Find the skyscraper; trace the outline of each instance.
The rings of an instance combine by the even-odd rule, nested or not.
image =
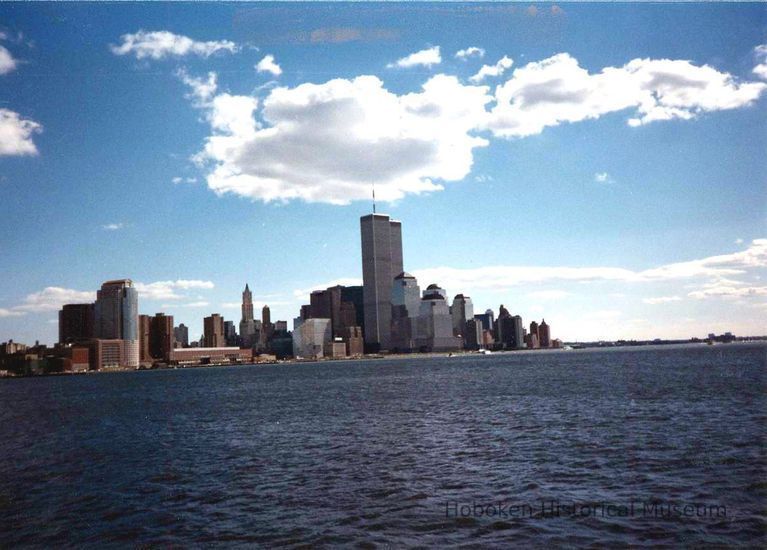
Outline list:
[[[391,292],[394,278],[403,271],[403,262],[401,228],[401,222],[393,220],[387,215],[373,213],[360,218],[361,231],[364,317],[365,323],[364,337],[366,345],[372,351],[389,349],[391,334]]]
[[[188,328],[185,324],[181,323],[179,326],[174,329],[175,340],[179,343],[180,347],[185,348],[189,347]]]
[[[268,305],[264,305],[262,309],[262,321],[263,325],[266,325],[271,323],[270,316],[270,309]]]
[[[256,329],[255,326],[253,310],[252,294],[247,283],[242,295],[242,317],[240,323],[240,336],[242,345],[245,349],[253,346]]]
[[[106,281],[97,293],[97,297],[94,308],[95,332],[96,337],[102,339],[119,339],[124,340],[124,366],[133,367],[139,367],[138,302],[138,293],[130,279]]]
[[[418,350],[415,343],[417,320],[420,309],[421,296],[420,289],[415,278],[408,273],[403,272],[395,277],[392,289],[391,345],[393,349],[403,352]]]
[[[218,347],[225,347],[224,328],[224,321],[220,314],[215,313],[210,316],[204,318],[204,334],[203,339],[204,343],[204,347],[209,347],[213,348]]]
[[[550,327],[543,319],[538,328],[540,348],[547,348],[551,346],[550,337]]]
[[[150,355],[155,359],[160,359],[165,361],[169,360],[171,352],[174,348],[174,339],[173,316],[169,316],[162,313],[158,313],[150,319],[149,348]]]
[[[454,297],[452,305],[450,309],[453,323],[453,332],[455,336],[461,336],[466,342],[466,324],[468,320],[473,320],[474,315],[473,308],[473,304],[470,297],[459,294]]]
[[[68,343],[93,338],[94,334],[94,304],[68,304],[63,306],[59,313],[59,343]]]

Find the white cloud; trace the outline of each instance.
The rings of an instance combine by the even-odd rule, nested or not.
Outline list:
[[[635,125],[674,118],[689,119],[701,113],[750,105],[767,87],[765,82],[737,82],[732,76],[707,66],[696,66],[687,61],[636,59],[621,67],[608,67],[592,75],[568,54],[561,54],[517,68],[506,82],[495,89],[496,105],[487,111],[494,98],[487,86],[465,85],[455,76],[439,74],[429,78],[418,92],[399,94],[389,91],[377,76],[365,76],[270,89],[262,102],[254,96],[217,93],[216,73],[209,73],[206,79],[192,78],[182,70],[178,75],[192,89],[189,96],[197,107],[203,109],[212,131],[194,160],[205,171],[208,187],[218,194],[230,193],[265,202],[299,200],[337,204],[369,199],[371,186],[375,181],[377,198],[391,202],[407,195],[442,190],[446,182],[463,180],[472,169],[474,149],[490,143],[477,133],[489,129],[495,137],[520,137],[539,133],[549,126],[595,118],[620,110],[632,109],[628,124]]]
[[[184,67],[176,71],[176,76],[181,79],[183,83],[187,85],[190,89],[190,93],[186,97],[193,100],[197,106],[203,106],[208,105],[211,99],[217,91],[217,75],[213,72],[209,72],[206,79],[199,78],[190,76]]]
[[[197,182],[197,178],[195,177],[187,177],[185,178],[177,176],[172,178],[172,183],[176,184],[180,184],[185,183],[192,184]]]
[[[646,298],[642,301],[647,304],[655,305],[667,303],[674,302],[682,300],[681,296],[663,296],[659,297]]]
[[[196,41],[186,36],[178,35],[168,31],[155,31],[149,32],[141,30],[133,34],[125,34],[121,36],[121,45],[110,45],[111,51],[116,55],[123,55],[132,54],[138,59],[150,58],[156,60],[172,57],[180,57],[188,55],[195,55],[203,57],[208,57],[216,52],[227,51],[231,53],[237,52],[239,48],[233,41]]]
[[[527,297],[540,300],[559,300],[567,297],[571,295],[571,293],[563,290],[543,290],[541,291],[534,291],[527,294]]]
[[[147,284],[138,282],[134,283],[135,288],[137,289],[141,298],[152,300],[178,300],[186,298],[178,293],[179,290],[202,289],[210,289],[214,288],[214,283],[210,281],[196,280],[186,280],[180,279],[178,280],[159,281]]]
[[[691,119],[702,113],[737,108],[752,104],[767,88],[767,84],[758,82],[738,82],[729,74],[705,65],[697,66],[686,60],[652,59],[634,59],[622,67],[607,67],[594,75],[579,66],[578,61],[567,53],[562,53],[544,60],[530,63],[515,70],[511,78],[496,89],[497,104],[487,125],[497,136],[521,137],[540,133],[544,128],[564,123],[596,118],[608,113],[634,108],[634,114],[628,120],[628,125],[637,126],[660,120]]]
[[[258,72],[266,72],[270,73],[275,76],[278,76],[282,74],[282,70],[280,66],[275,62],[274,56],[270,54],[261,59],[255,67]]]
[[[193,302],[185,303],[163,304],[162,303],[161,308],[167,309],[180,308],[196,308],[205,307],[210,305],[210,303],[206,301],[197,301]]]
[[[767,44],[757,46],[754,50],[754,53],[758,63],[752,70],[753,73],[760,78],[767,80]]]
[[[598,182],[599,183],[613,183],[613,181],[609,174],[606,172],[603,172],[599,173],[595,173],[594,177],[594,181]]]
[[[38,292],[32,293],[26,296],[22,304],[12,307],[13,310],[19,312],[38,312],[59,310],[64,304],[73,303],[87,303],[95,301],[96,293],[93,291],[81,291],[59,287],[47,287]]]
[[[8,49],[1,45],[0,46],[0,75],[8,74],[17,68],[17,60],[14,59],[12,55]]]
[[[388,68],[409,68],[419,66],[431,67],[433,65],[440,64],[442,60],[439,46],[435,46],[411,54],[405,57],[399,59],[395,62],[387,65]]]
[[[486,289],[504,289],[517,285],[555,281],[587,282],[596,281],[640,282],[675,280],[703,277],[720,279],[729,275],[741,275],[749,268],[767,267],[767,239],[755,239],[747,250],[729,254],[713,256],[697,260],[668,264],[655,268],[638,271],[614,267],[568,267],[494,266],[462,269],[458,268],[442,267],[416,270],[412,272],[423,284],[438,283],[444,288],[466,291]]]
[[[735,241],[735,244],[741,244],[745,241],[741,238],[737,238]]]
[[[115,231],[123,228],[125,224],[121,223],[111,223],[103,225],[102,226],[103,229],[109,231]]]
[[[0,318],[9,317],[20,316],[25,315],[25,312],[21,311],[13,310],[12,309],[0,308]]]
[[[741,286],[715,285],[704,289],[691,292],[687,295],[694,298],[701,299],[713,297],[738,298],[761,296],[767,296],[767,286]]]
[[[24,119],[17,113],[8,109],[0,108],[0,156],[14,156],[37,155],[38,151],[32,139],[33,134],[42,132],[42,126],[38,123],[29,119]]]
[[[477,47],[472,46],[465,49],[462,49],[456,52],[455,58],[463,60],[473,57],[481,58],[485,56],[485,51],[483,48]]]
[[[215,97],[207,110],[213,132],[196,158],[199,165],[212,167],[207,177],[208,186],[218,194],[231,193],[267,202],[295,199],[344,205],[353,200],[369,199],[371,186],[374,182],[379,200],[392,201],[411,193],[420,193],[442,189],[442,185],[434,180],[459,181],[469,173],[473,160],[472,149],[487,145],[487,140],[468,134],[484,114],[484,105],[491,100],[486,87],[462,85],[455,76],[436,75],[427,81],[420,92],[400,95],[388,91],[376,76],[362,76],[351,80],[337,79],[321,84],[303,84],[293,88],[280,87],[270,91],[259,114],[269,127],[259,128],[253,115],[259,104],[255,97],[223,94]]]
[[[505,55],[494,65],[483,65],[476,74],[469,78],[470,82],[479,83],[487,77],[496,77],[500,76],[513,65],[513,60]]]

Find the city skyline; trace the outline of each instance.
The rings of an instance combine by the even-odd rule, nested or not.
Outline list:
[[[359,217],[371,211],[370,188],[375,182],[379,208],[407,225],[402,247],[405,267],[424,288],[435,282],[450,295],[470,295],[476,314],[503,305],[526,320],[545,318],[564,341],[703,337],[710,332],[763,335],[767,290],[767,195],[765,191],[765,11],[761,5],[585,6],[485,6],[462,16],[454,6],[397,6],[395,12],[353,5],[334,15],[318,6],[304,7],[306,20],[290,19],[292,6],[111,6],[47,6],[44,18],[36,6],[3,4],[0,34],[0,101],[0,187],[9,198],[0,207],[0,239],[5,260],[0,272],[0,340],[56,342],[59,310],[66,303],[93,302],[101,282],[124,276],[133,279],[143,315],[164,312],[189,327],[189,339],[197,339],[212,312],[239,324],[242,286],[249,282],[255,309],[270,305],[272,318],[292,320],[313,289],[361,283]],[[307,139],[323,125],[331,137],[355,130],[356,114],[379,112],[407,114],[405,128],[370,118],[358,145],[320,134],[321,140]],[[541,109],[494,109],[507,97],[529,97]],[[250,148],[247,166],[215,149],[226,144]],[[294,171],[280,173],[261,153],[294,160]],[[274,181],[236,180],[239,173],[271,174]],[[285,133],[281,141],[271,143],[262,132],[274,127]],[[634,104],[611,104],[615,92],[638,98]],[[301,123],[293,135],[283,123],[291,115]],[[429,111],[442,112],[445,124],[432,124]],[[633,28],[637,14],[654,24]],[[313,158],[340,158],[332,168]],[[663,78],[662,86],[649,91],[647,81]],[[301,147],[311,147],[316,154],[300,157]],[[314,173],[324,177],[313,187],[308,180]]]

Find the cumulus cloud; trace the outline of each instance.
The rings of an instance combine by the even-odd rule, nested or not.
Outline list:
[[[137,282],[133,284],[139,293],[140,297],[151,300],[178,300],[186,298],[177,292],[193,289],[210,289],[214,288],[214,283],[210,281],[198,280],[188,280],[180,279],[176,280],[159,281],[151,283],[145,283]]]
[[[439,45],[433,47],[418,51],[387,65],[388,68],[409,68],[419,66],[431,67],[433,65],[439,64],[442,62]]]
[[[493,109],[488,126],[496,135],[506,137],[521,137],[540,133],[544,128],[564,123],[596,118],[609,113],[633,108],[635,114],[628,119],[628,125],[637,126],[656,121],[676,119],[691,119],[703,113],[742,107],[752,104],[767,88],[767,84],[759,82],[738,82],[729,74],[705,65],[697,66],[686,60],[652,59],[635,59],[621,67],[607,67],[593,75],[578,65],[578,61],[567,53],[562,53],[538,62],[533,62],[515,70],[511,78],[496,89],[497,104]]]
[[[133,55],[139,60],[147,58],[157,60],[172,57],[181,57],[189,55],[194,55],[202,57],[209,57],[215,53],[224,51],[234,53],[239,50],[238,46],[233,42],[225,40],[219,41],[196,41],[186,36],[175,34],[166,30],[149,32],[140,30],[132,34],[122,34],[120,45],[110,45],[110,50],[116,55]]]
[[[753,73],[760,78],[767,80],[767,45],[759,45],[754,49],[754,53],[758,63],[753,69]]]
[[[609,174],[606,172],[599,172],[594,175],[594,181],[598,182],[599,183],[613,183],[613,181]]]
[[[494,65],[483,65],[477,73],[469,78],[470,82],[478,83],[488,77],[496,77],[500,76],[513,65],[513,60],[505,55]]]
[[[64,304],[73,303],[87,303],[95,301],[96,293],[93,291],[81,291],[59,287],[47,287],[40,291],[28,294],[21,304],[13,307],[12,309],[17,312],[34,312],[55,311],[60,309]]]
[[[109,231],[115,231],[123,228],[125,224],[121,223],[111,223],[103,225],[102,226],[103,229]]]
[[[18,113],[4,108],[0,108],[0,156],[14,156],[37,155],[38,151],[32,139],[33,134],[42,132],[42,126],[38,123],[30,119],[24,119]]]
[[[212,131],[194,160],[206,173],[207,185],[218,194],[230,193],[265,202],[294,200],[340,204],[369,199],[371,185],[375,183],[378,198],[385,201],[443,189],[446,182],[463,180],[472,169],[474,148],[486,146],[490,136],[507,138],[529,136],[563,123],[592,119],[617,111],[630,110],[628,124],[641,125],[660,120],[693,118],[703,113],[748,106],[767,89],[767,82],[738,82],[730,75],[707,66],[697,66],[687,61],[636,59],[621,67],[608,67],[590,74],[569,54],[562,54],[518,68],[491,94],[489,87],[462,83],[454,76],[439,74],[428,79],[417,92],[399,94],[388,90],[377,76],[364,76],[269,89],[261,101],[254,96],[219,93],[215,72],[198,79],[180,70],[179,77],[190,89],[188,96],[197,108],[203,109]],[[506,56],[492,69],[499,73],[512,63]],[[597,173],[596,181],[610,182],[609,174]]]
[[[655,305],[673,302],[680,301],[683,299],[679,296],[663,296],[659,297],[644,298],[643,301],[645,304]]]
[[[485,50],[482,48],[473,46],[463,49],[456,52],[455,57],[457,59],[465,60],[473,57],[482,58],[485,54]]]
[[[0,76],[11,72],[16,69],[17,65],[17,60],[13,58],[12,54],[8,49],[1,45],[0,46]]]
[[[258,72],[266,72],[270,73],[275,76],[278,76],[282,74],[282,70],[280,66],[275,62],[274,56],[270,54],[261,59],[255,67]]]
[[[427,81],[419,92],[401,95],[388,91],[376,76],[362,76],[351,80],[337,79],[321,84],[303,84],[293,88],[280,87],[272,90],[263,102],[260,114],[267,126],[260,128],[254,117],[259,102],[251,96],[217,95],[209,105],[207,117],[214,131],[195,160],[202,166],[211,166],[207,179],[209,187],[217,193],[231,193],[267,202],[294,199],[344,205],[353,200],[369,198],[371,185],[375,183],[377,196],[382,200],[396,200],[410,193],[420,193],[442,189],[442,185],[434,180],[459,181],[469,173],[473,160],[472,149],[487,145],[487,140],[469,134],[485,111],[484,105],[491,100],[486,87],[464,86],[453,76],[437,75]]]

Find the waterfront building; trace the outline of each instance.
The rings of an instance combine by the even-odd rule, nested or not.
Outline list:
[[[538,341],[539,343],[540,341],[539,326],[537,322],[536,321],[532,321],[529,327],[529,331],[530,335],[534,335]]]
[[[204,332],[203,341],[200,347],[210,348],[225,347],[224,328],[224,320],[220,314],[216,313],[204,318]]]
[[[293,337],[293,355],[298,358],[322,358],[326,347],[332,342],[332,332],[330,319],[310,318],[301,321],[298,327],[294,328]]]
[[[531,332],[525,336],[525,344],[528,349],[536,349],[540,347],[538,338],[538,334]]]
[[[360,218],[363,281],[364,335],[366,345],[371,351],[388,350],[391,343],[391,294],[394,277],[403,271],[401,222],[393,220],[387,215],[373,213]]]
[[[519,349],[523,347],[525,343],[524,338],[524,329],[521,317],[517,315],[513,316],[509,315],[500,315],[497,321],[497,325],[500,336],[499,342],[504,348],[511,349]]]
[[[270,309],[268,305],[264,305],[262,309],[262,323],[265,325],[271,324],[271,322]]]
[[[473,304],[470,297],[459,294],[454,297],[450,310],[452,318],[454,336],[460,337],[466,344],[466,327],[467,321],[473,319],[474,315],[473,308]]]
[[[238,347],[215,347],[211,348],[201,347],[191,347],[189,348],[178,348],[171,351],[169,358],[169,362],[175,364],[210,364],[233,363],[248,363],[252,361],[253,357],[252,349],[241,349]]]
[[[224,321],[224,339],[227,346],[238,346],[238,336],[235,328],[234,321]]]
[[[346,354],[349,356],[362,356],[364,353],[364,341],[362,329],[358,326],[350,326],[345,329],[345,333],[342,338],[346,345]]]
[[[481,321],[475,318],[471,318],[466,323],[466,330],[464,336],[464,344],[467,349],[476,350],[484,348],[483,335],[483,330]]]
[[[355,319],[354,323],[346,324],[346,326],[357,326],[362,328],[362,333],[364,334],[365,325],[364,324],[364,291],[363,286],[352,285],[354,286],[341,286],[341,298],[342,306],[345,304],[352,304],[354,308]]]
[[[59,336],[58,343],[69,343],[88,340],[94,337],[94,304],[89,303],[87,304],[68,304],[63,306],[59,313]]]
[[[158,313],[150,319],[149,346],[149,352],[152,358],[159,360],[168,361],[171,352],[174,348],[175,337],[174,336],[174,320],[173,316],[166,315],[163,313]]]
[[[488,331],[493,332],[494,328],[494,313],[491,309],[487,309],[485,313],[481,314],[475,314],[474,318],[478,320],[482,323],[482,327],[484,331]]]
[[[453,331],[452,319],[446,299],[446,292],[436,285],[432,284],[424,291],[419,308],[419,313],[416,326],[416,345],[418,350],[426,352],[453,351],[461,349],[461,339],[454,336]]]
[[[539,340],[541,348],[546,348],[550,347],[551,343],[550,338],[550,327],[543,319],[539,327]]]
[[[242,294],[241,319],[239,327],[240,331],[241,346],[244,348],[249,348],[253,346],[255,342],[256,327],[255,326],[252,294],[247,283]]]
[[[148,315],[141,314],[138,322],[139,330],[139,362],[142,364],[147,364],[151,363],[153,359],[150,350],[151,317]]]
[[[288,331],[288,326],[287,321],[281,320],[279,320],[275,322],[275,333],[287,333]]]
[[[407,352],[418,350],[415,343],[417,319],[420,311],[421,295],[416,278],[405,271],[396,276],[393,282],[391,304],[391,347],[392,351]]]
[[[182,323],[174,329],[174,336],[178,346],[173,347],[178,347],[185,348],[189,347],[189,334],[188,327]]]
[[[107,340],[124,340],[122,355],[126,367],[138,367],[140,358],[139,351],[138,302],[138,292],[129,278],[104,282],[97,293],[97,297],[94,307],[94,333],[97,338]]]
[[[128,359],[125,352],[133,353],[132,345],[128,346],[126,340],[120,339],[94,339],[89,342],[89,358],[91,370],[98,370],[119,368],[125,366],[133,367],[135,365],[128,365]]]

